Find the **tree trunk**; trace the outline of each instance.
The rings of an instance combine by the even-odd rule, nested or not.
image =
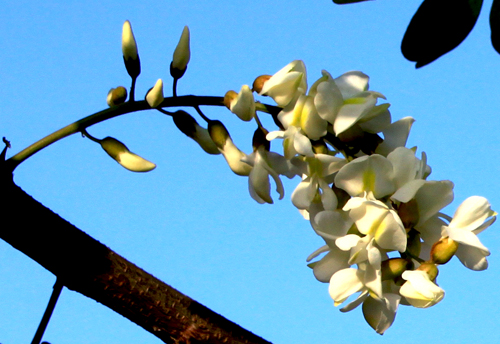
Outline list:
[[[134,322],[167,343],[187,343],[191,344],[204,343],[252,343],[259,344],[270,343],[237,325],[188,297],[134,265],[59,216],[27,194],[13,182],[11,173],[0,175],[0,194],[3,200],[2,212],[4,224],[0,229],[0,237],[8,243],[34,260],[51,272],[67,287],[99,302]],[[9,218],[11,224],[6,225]]]

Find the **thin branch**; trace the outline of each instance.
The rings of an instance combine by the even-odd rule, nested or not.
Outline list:
[[[63,286],[62,282],[57,278],[53,287],[53,291],[50,298],[46,309],[37,330],[35,334],[31,344],[39,344],[42,339],[43,335],[52,315],[52,314],[62,290]]]

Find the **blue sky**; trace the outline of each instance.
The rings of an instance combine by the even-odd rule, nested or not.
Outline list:
[[[406,27],[421,1],[376,1],[340,7],[329,1],[286,1],[238,2],[221,0],[212,4],[205,1],[102,1],[68,2],[7,1],[0,13],[0,86],[0,134],[12,142],[11,155],[51,132],[82,117],[106,108],[106,94],[111,87],[130,85],[121,56],[121,30],[123,22],[130,19],[137,41],[143,69],[137,85],[137,98],[141,98],[159,77],[164,79],[166,95],[170,88],[169,69],[172,53],[185,24],[190,27],[192,56],[188,71],[179,83],[178,94],[218,95],[251,83],[259,74],[272,74],[294,59],[303,59],[307,67],[310,85],[326,68],[334,77],[350,70],[361,70],[370,76],[370,88],[386,95],[394,120],[410,115],[416,119],[408,144],[426,152],[433,171],[429,179],[455,182],[455,201],[446,209],[450,216],[464,199],[475,194],[487,197],[496,211],[500,210],[498,81],[500,58],[489,42],[488,15],[492,0],[486,1],[477,25],[463,44],[449,54],[418,70],[401,56],[399,46]],[[248,194],[247,179],[232,174],[221,156],[209,156],[176,129],[170,118],[153,111],[126,115],[88,129],[95,137],[113,136],[127,144],[131,150],[156,163],[158,167],[147,175],[127,172],[107,156],[97,144],[75,135],[55,144],[23,163],[15,172],[15,183],[49,208],[139,266],[184,293],[273,343],[395,342],[405,338],[407,343],[470,342],[497,343],[500,336],[495,330],[499,296],[498,290],[500,237],[496,223],[479,238],[492,251],[489,269],[483,272],[468,271],[456,259],[440,269],[439,284],[447,293],[443,301],[428,310],[400,307],[394,325],[380,337],[365,322],[359,309],[343,315],[334,307],[325,285],[315,280],[304,259],[323,243],[292,205],[289,198],[298,180],[285,181],[286,198],[272,205],[258,205]],[[49,298],[56,277],[4,242],[0,243],[0,344],[26,343],[31,340]],[[91,299],[64,289],[44,339],[54,344],[101,343],[158,343],[157,338]],[[224,122],[240,149],[250,153],[253,128],[222,108],[206,108],[206,115]]]

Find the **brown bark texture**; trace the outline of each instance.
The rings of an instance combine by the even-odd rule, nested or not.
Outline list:
[[[0,178],[0,191],[3,201],[0,212],[3,216],[3,224],[0,230],[0,238],[31,258],[55,275],[68,289],[73,290],[93,299],[127,318],[167,343],[182,344],[215,343],[260,344],[271,343],[248,331],[181,293],[120,256],[35,200],[15,184],[10,173],[4,173]]]

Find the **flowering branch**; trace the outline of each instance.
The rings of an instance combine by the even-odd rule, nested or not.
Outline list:
[[[361,305],[365,320],[377,333],[382,334],[393,324],[399,305],[429,308],[443,300],[445,292],[436,282],[440,267],[455,256],[468,268],[477,271],[487,269],[486,257],[491,253],[476,236],[495,222],[497,214],[485,198],[473,195],[463,202],[451,218],[441,210],[452,202],[454,184],[447,180],[428,180],[431,170],[424,152],[417,156],[415,147],[407,149],[406,144],[414,118],[406,117],[393,122],[384,94],[369,89],[369,76],[359,71],[347,72],[335,78],[326,71],[308,88],[306,65],[300,60],[293,61],[274,74],[258,76],[251,86],[243,85],[239,92],[230,89],[223,97],[177,96],[176,85],[186,71],[190,59],[189,30],[185,27],[173,56],[169,72],[173,78],[173,97],[165,98],[163,94],[163,82],[160,78],[146,95],[146,101],[134,101],[135,81],[140,73],[140,64],[135,39],[128,21],[123,26],[122,47],[126,69],[132,79],[129,102],[125,102],[127,93],[123,87],[112,89],[107,96],[110,108],[89,116],[55,132],[10,158],[4,165],[10,173],[24,160],[41,149],[64,137],[79,132],[101,146],[109,156],[131,171],[144,172],[152,170],[156,165],[131,152],[123,143],[111,137],[100,139],[88,134],[86,127],[126,113],[152,109],[171,116],[177,128],[196,142],[208,154],[221,154],[234,174],[248,177],[249,195],[260,204],[273,203],[270,179],[274,182],[280,200],[286,192],[279,176],[300,177],[300,182],[291,195],[292,203],[326,243],[307,258],[315,278],[329,284],[329,293],[337,307],[355,294],[359,295],[340,310],[347,313]],[[222,121],[207,118],[199,108],[204,105],[225,106],[243,121],[256,123],[252,144],[254,150],[248,155],[237,147]],[[257,111],[269,112],[273,117],[277,130],[271,131],[265,128],[257,115]],[[163,109],[171,107],[192,107],[206,123],[206,128],[184,110],[172,112]],[[271,151],[271,140],[283,139],[283,155]],[[255,100],[257,96],[273,98],[277,106],[267,105]]]

